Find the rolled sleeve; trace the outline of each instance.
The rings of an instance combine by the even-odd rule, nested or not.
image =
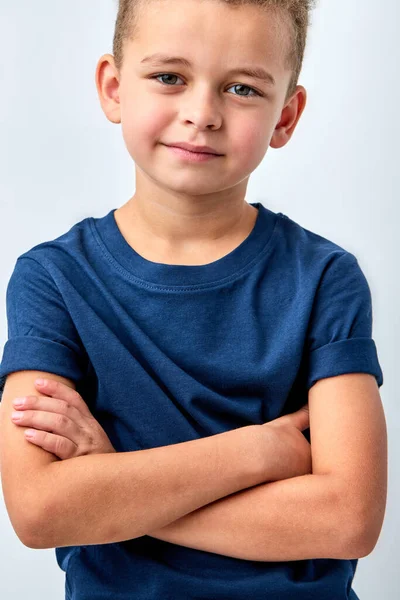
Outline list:
[[[73,322],[57,287],[46,269],[34,259],[25,256],[18,259],[8,285],[6,294],[8,338],[3,349],[3,354],[0,366],[0,394],[2,394],[7,375],[12,372],[26,370],[36,370],[54,373],[77,382],[83,378],[86,371],[86,354]]]
[[[307,344],[308,361],[307,372],[307,388],[310,389],[319,379],[355,372],[372,374],[376,379],[378,387],[383,386],[383,373],[380,365],[375,341],[372,337],[373,317],[371,292],[366,278],[355,256],[350,253],[333,255],[327,264],[316,293],[310,320]]]
[[[377,381],[378,387],[382,386],[383,382],[383,374],[378,359],[376,346],[373,339],[365,338],[353,338],[328,344],[317,349],[310,353],[309,360],[309,367],[307,377],[307,389],[311,388],[319,379],[330,377],[353,372],[368,373],[374,375]]]

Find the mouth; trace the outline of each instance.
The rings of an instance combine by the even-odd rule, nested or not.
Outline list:
[[[190,144],[185,143],[181,143],[171,144],[163,144],[168,147],[181,149],[194,154],[204,154],[216,156],[223,156],[211,148],[206,146],[200,146],[196,147]]]
[[[176,158],[190,162],[195,163],[199,163],[208,161],[212,161],[223,156],[224,155],[215,154],[207,152],[195,152],[179,147],[166,145],[164,144],[165,147],[169,149],[170,153],[174,155]]]

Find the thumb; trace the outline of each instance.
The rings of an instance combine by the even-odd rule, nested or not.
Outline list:
[[[284,415],[273,420],[268,422],[268,425],[273,426],[289,425],[293,427],[298,428],[301,432],[305,429],[309,428],[309,407],[307,403],[297,411]]]
[[[309,427],[309,407],[308,403],[307,403],[297,411],[293,413],[290,416],[293,422],[293,425],[302,431]]]

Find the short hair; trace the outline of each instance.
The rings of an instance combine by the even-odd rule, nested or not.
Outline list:
[[[254,5],[271,12],[281,19],[281,23],[288,28],[289,36],[289,47],[286,53],[285,62],[285,68],[293,72],[288,88],[285,101],[291,97],[297,86],[303,63],[309,27],[311,23],[311,11],[314,7],[317,0],[215,0],[227,4],[233,7],[237,7],[245,5]],[[149,4],[155,0],[119,0],[119,5],[113,41],[113,52],[116,69],[120,72],[123,63],[124,53],[124,46],[127,40],[133,38],[137,30],[140,16],[140,8]]]

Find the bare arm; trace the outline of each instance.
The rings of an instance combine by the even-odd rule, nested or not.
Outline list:
[[[43,467],[36,479],[35,486],[38,502],[37,516],[29,530],[29,547],[41,548],[110,543],[132,539],[164,526],[201,507],[238,491],[265,481],[263,470],[260,466],[260,441],[256,426],[248,426],[205,438],[182,443],[139,451],[110,454],[87,455],[54,462]]]
[[[339,485],[332,476],[308,474],[303,476],[267,483],[242,491],[203,507],[158,530],[148,533],[151,537],[188,547],[246,560],[265,561],[287,561],[317,558],[351,559],[367,555],[360,528],[346,503],[346,495],[340,494]]]
[[[312,474],[264,484],[252,489],[243,491],[202,508],[161,529],[147,534],[157,538],[190,547],[244,559],[272,561],[279,560],[300,560],[310,558],[324,558],[345,559],[360,558],[372,552],[380,535],[385,512],[387,489],[387,433],[383,408],[376,382],[373,376],[363,373],[352,373],[321,380],[311,388],[309,395],[312,462]],[[275,479],[285,479],[278,474]]]

